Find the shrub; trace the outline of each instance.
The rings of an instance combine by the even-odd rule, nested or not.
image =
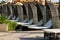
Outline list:
[[[8,30],[11,31],[15,30],[16,26],[17,28],[17,23],[15,22],[9,22],[8,26]]]
[[[15,30],[16,26],[17,28],[17,23],[16,22],[12,22],[3,14],[1,14],[0,17],[0,24],[8,24],[8,30],[11,31]]]

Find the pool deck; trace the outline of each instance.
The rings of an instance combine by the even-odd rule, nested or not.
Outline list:
[[[45,40],[43,39],[44,35],[43,31],[38,30],[36,31],[23,31],[11,32],[0,32],[0,40]]]

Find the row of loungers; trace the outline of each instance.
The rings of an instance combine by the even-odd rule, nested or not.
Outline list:
[[[52,19],[51,19],[47,22],[45,22],[47,23],[42,26],[43,22],[43,19],[41,19],[38,23],[34,25],[33,23],[32,25],[33,21],[33,17],[31,20],[26,23],[27,22],[23,23],[19,22],[21,23],[17,22],[20,26],[21,24],[22,29],[26,28],[24,27],[31,29],[45,29],[53,27],[52,26]]]
[[[18,25],[21,25],[21,27],[27,27],[27,28],[31,28],[31,29],[46,29],[46,28],[51,28],[52,25],[51,23],[51,20],[49,20],[45,25],[41,26],[43,24],[43,19],[40,20],[36,25],[32,25],[33,22],[34,20],[33,18],[30,20],[29,21],[26,19],[23,22],[17,22]],[[18,18],[17,21],[18,21]],[[27,21],[28,21],[28,22]],[[27,23],[26,23],[27,22]]]
[[[21,22],[18,22],[19,18],[17,18],[15,19],[15,17],[13,18],[13,20],[10,21],[16,21],[18,25],[22,25],[20,26],[22,28],[22,30],[27,30],[25,28],[28,28],[28,29],[47,29],[47,28],[51,28],[52,24],[51,20],[49,20],[45,25],[41,26],[43,24],[43,19],[40,20],[37,24],[32,24],[34,20],[34,18],[31,18],[29,21],[26,19]],[[14,19],[15,19],[15,20]],[[27,22],[28,21],[28,22]]]
[[[32,25],[33,21],[32,19],[27,23],[17,22],[17,24],[21,25],[22,28],[26,28],[24,27],[31,29],[45,29],[53,27],[52,26],[52,21],[50,19],[45,25],[41,26],[43,21],[42,20],[37,23],[36,25]]]
[[[52,20],[50,19],[50,20],[48,20],[48,22],[47,22],[43,25],[43,18],[37,24],[33,24],[34,21],[34,18],[32,18],[26,23],[26,22],[17,22],[17,24],[22,25],[20,26],[22,28],[22,30],[26,30],[26,29],[47,29],[47,28],[51,28],[52,27]],[[44,8],[42,8],[43,6],[40,4],[41,5],[40,7],[41,7],[41,9],[44,9]],[[25,28],[27,28],[25,29]],[[42,7],[41,6],[42,6]],[[43,25],[43,26],[42,25]]]
[[[52,25],[52,20],[49,18],[50,20],[48,20],[48,22],[47,22],[43,25],[43,18],[41,18],[41,20],[37,24],[33,24],[34,23],[34,18],[33,17],[30,20],[27,20],[26,18],[21,22],[18,21],[19,20],[19,17],[16,18],[15,16],[12,18],[12,20],[11,20],[13,22],[13,21],[16,21],[18,25],[21,25],[20,27],[22,27],[23,30],[25,27],[30,29],[46,29],[46,28],[51,28]],[[43,7],[42,4],[38,4],[41,5],[41,10],[44,10],[45,11]],[[8,16],[8,19],[10,19],[11,15]],[[42,11],[43,13],[42,13],[43,16],[44,12]],[[30,4],[32,6],[33,4],[32,5]],[[43,26],[42,25],[43,25]]]

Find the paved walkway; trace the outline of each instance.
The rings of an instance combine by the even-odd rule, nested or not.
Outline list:
[[[43,32],[39,31],[20,31],[18,32],[11,33],[5,32],[0,32],[0,40],[44,40],[40,38],[44,37],[43,36]]]

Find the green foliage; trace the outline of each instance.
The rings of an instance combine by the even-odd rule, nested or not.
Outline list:
[[[0,16],[0,22],[1,24],[6,23],[7,19],[8,20],[6,16],[2,14]]]
[[[15,30],[16,26],[17,28],[17,23],[15,22],[9,22],[9,23],[8,27],[9,25],[8,30],[11,31]]]
[[[16,30],[14,29],[18,26],[16,22],[12,22],[8,19],[7,18],[5,15],[1,14],[0,17],[0,24],[8,24],[8,30],[11,31]]]

